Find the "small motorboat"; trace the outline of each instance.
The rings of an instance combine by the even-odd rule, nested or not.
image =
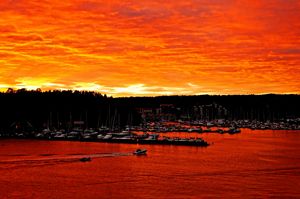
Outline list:
[[[132,153],[135,155],[146,155],[147,150],[145,149],[138,149]]]
[[[78,159],[82,162],[87,162],[91,161],[91,157],[85,157]]]

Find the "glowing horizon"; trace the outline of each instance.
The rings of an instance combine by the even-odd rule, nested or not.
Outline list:
[[[106,1],[92,0],[67,0],[63,1],[53,0],[2,0],[0,6],[0,92],[9,88],[20,89],[20,88],[50,90],[81,90],[94,91],[113,96],[146,96],[169,95],[225,94],[300,94],[300,2],[295,0],[238,1],[232,0],[189,0],[167,3],[162,0],[123,1],[119,0]]]

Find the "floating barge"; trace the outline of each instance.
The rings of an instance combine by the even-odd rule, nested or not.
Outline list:
[[[16,136],[14,137],[24,139],[29,138],[33,138],[47,140],[73,141],[93,142],[112,143],[140,144],[157,145],[168,145],[191,146],[206,147],[210,145],[206,141],[201,138],[193,138],[195,137],[188,138],[184,138],[174,137],[174,138],[163,136],[163,138],[158,138],[160,134],[151,134],[145,133],[142,135],[129,132],[123,132],[115,133],[117,132],[101,134],[97,133],[85,133],[72,131],[68,133],[58,131],[54,132],[48,132],[38,133],[34,134],[34,136],[26,136],[26,134],[23,136]]]
[[[51,140],[71,141],[75,141],[92,142],[111,143],[116,143],[135,144],[139,144],[158,145],[169,145],[186,146],[190,146],[205,147],[209,146],[209,143],[204,140],[200,138],[194,139],[145,139],[127,138],[125,139],[121,138],[101,139],[92,139],[94,138],[88,139],[79,139],[61,138],[52,138]]]
[[[163,140],[137,139],[110,139],[106,140],[96,140],[96,142],[115,143],[137,144],[141,144],[160,145],[170,145],[189,146],[194,146],[205,147],[209,146],[209,143],[201,139],[191,139],[185,140],[187,139],[177,140]]]
[[[186,146],[208,147],[210,144],[204,140],[199,138],[197,139],[156,139],[158,140],[150,139],[134,139],[136,138],[128,139],[100,139],[91,138],[87,139],[78,138],[52,137],[29,137],[23,136],[25,137],[16,137],[14,138],[24,139],[28,138],[29,139],[34,139],[32,138],[44,140],[67,141],[74,141],[91,142],[112,143],[119,143],[134,144],[138,144],[159,145],[171,145]]]

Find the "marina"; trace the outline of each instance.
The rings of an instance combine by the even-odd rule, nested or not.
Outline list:
[[[232,121],[224,120],[202,121],[171,121],[151,122],[143,123],[138,126],[132,126],[126,125],[124,129],[120,131],[120,128],[109,128],[103,125],[100,129],[91,128],[85,129],[77,127],[69,130],[65,129],[56,130],[55,128],[48,128],[41,130],[37,130],[29,132],[24,131],[20,132],[19,131],[7,132],[0,132],[0,138],[20,138],[24,139],[29,138],[49,140],[81,141],[90,142],[118,143],[135,144],[162,145],[200,146],[205,147],[211,145],[200,136],[187,136],[183,138],[176,136],[167,136],[166,134],[171,135],[176,133],[190,135],[194,133],[201,135],[208,134],[227,134],[231,135],[238,134],[245,130],[295,130],[300,130],[300,119],[298,119],[275,122],[264,122],[244,120],[238,120]]]

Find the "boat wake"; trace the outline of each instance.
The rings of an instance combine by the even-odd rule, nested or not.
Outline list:
[[[20,168],[29,167],[33,167],[44,166],[62,164],[67,163],[71,163],[82,162],[83,159],[88,158],[92,159],[110,157],[132,156],[134,154],[130,153],[97,153],[95,154],[71,154],[67,155],[49,154],[41,154],[36,156],[28,155],[24,156],[23,154],[19,156],[14,155],[15,159],[11,159],[1,160],[0,163],[0,169],[12,169],[22,167]],[[20,158],[15,158],[18,157]]]
[[[96,153],[98,154],[83,155],[86,156],[93,158],[108,157],[114,157],[127,156],[131,156],[134,154],[132,153]]]

